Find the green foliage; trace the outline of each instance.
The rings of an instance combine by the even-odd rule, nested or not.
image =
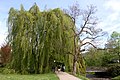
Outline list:
[[[82,75],[80,74],[85,75],[86,73],[86,68],[84,59],[81,57],[82,58],[78,58],[76,69],[77,72],[75,73]]]
[[[111,39],[116,40],[116,39],[120,39],[120,33],[119,33],[115,31],[111,34]]]
[[[9,44],[11,45],[12,49],[12,55],[10,64],[8,64],[8,68],[13,69],[15,69],[15,72],[22,73],[22,74],[31,73],[43,73],[50,72],[52,67],[54,64],[54,60],[59,61],[57,62],[62,62],[65,64],[66,68],[66,70],[71,70],[72,57],[73,56],[67,53],[73,53],[74,47],[73,42],[73,38],[70,38],[73,33],[72,29],[71,28],[73,25],[73,23],[70,17],[63,13],[59,8],[52,10],[40,12],[40,11],[37,5],[36,4],[32,6],[29,11],[24,10],[24,8],[22,5],[20,10],[17,10],[13,8],[11,8],[9,12],[8,23],[9,34],[8,36]]]
[[[120,80],[120,76],[118,76],[113,78],[111,79],[113,80]]]
[[[93,48],[94,49],[92,49],[87,53],[85,55],[85,61],[87,66],[95,66],[102,67],[100,66],[105,67],[106,67],[110,64],[112,63],[116,63],[115,60],[119,57],[117,55],[111,52],[109,52],[106,50],[97,50]]]
[[[103,51],[99,51],[93,48],[89,51],[89,52],[85,54],[85,61],[87,66],[102,66],[102,57],[104,56],[104,52]]]
[[[90,80],[84,76],[77,74],[76,76],[83,80]]]
[[[0,68],[0,73],[2,73],[4,69],[5,68]]]
[[[112,76],[113,77],[120,75],[120,64],[114,64],[110,65],[107,71],[108,75]]]
[[[113,60],[116,60],[117,57],[118,56],[112,53],[109,53],[105,51],[104,55],[103,53],[102,62],[102,66],[107,66],[112,63],[117,63]]]
[[[107,45],[106,43],[106,48],[109,49],[109,53],[111,53],[116,56],[118,56],[114,58],[120,61],[120,33],[119,33],[115,31],[111,34],[111,38],[109,39]]]
[[[15,70],[13,69],[3,68],[1,73],[6,74],[15,74]]]
[[[1,68],[0,69],[0,73],[5,74],[15,74],[15,70],[14,69],[10,69],[3,67]]]

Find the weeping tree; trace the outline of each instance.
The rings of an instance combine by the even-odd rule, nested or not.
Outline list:
[[[73,22],[69,16],[65,14],[59,8],[47,11],[40,11],[38,6],[36,4],[32,6],[28,11],[24,9],[24,8],[21,4],[20,10],[17,10],[13,8],[11,8],[9,12],[8,23],[8,30],[9,34],[8,37],[9,43],[12,49],[11,56],[11,60],[7,67],[11,69],[14,69],[16,72],[24,74],[29,73],[43,73],[51,71],[51,67],[53,66],[54,62],[54,60],[63,62],[66,66],[67,71],[68,70],[71,70],[72,66],[72,58],[74,57],[69,54],[74,52],[74,40],[71,36],[71,38],[69,37],[73,34],[74,35],[73,31],[71,30],[72,26],[74,26]]]

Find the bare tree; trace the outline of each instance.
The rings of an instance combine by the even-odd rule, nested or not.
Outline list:
[[[70,37],[74,37],[74,53],[72,54],[74,58],[73,59],[73,73],[75,76],[76,72],[76,65],[79,61],[80,58],[82,58],[81,52],[85,51],[85,49],[81,48],[86,45],[90,45],[96,48],[97,48],[94,43],[94,40],[95,42],[97,38],[103,36],[105,33],[101,30],[103,29],[98,29],[96,28],[98,21],[97,17],[94,16],[95,12],[97,11],[95,6],[92,5],[88,6],[87,5],[87,10],[82,10],[79,8],[79,4],[75,3],[77,4],[73,4],[72,6],[69,6],[69,9],[64,9],[64,12],[70,16],[72,18],[74,25],[72,29],[74,33],[75,34]]]

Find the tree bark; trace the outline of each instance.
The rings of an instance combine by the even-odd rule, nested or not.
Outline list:
[[[76,68],[77,59],[77,55],[76,51],[77,53],[76,48],[76,36],[74,36],[74,52],[73,65],[73,70],[72,74],[75,75],[76,75]]]
[[[76,55],[74,55],[73,66],[73,73],[72,71],[73,75],[76,75],[76,66],[77,60],[76,59]]]

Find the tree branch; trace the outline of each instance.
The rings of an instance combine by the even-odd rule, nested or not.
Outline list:
[[[86,49],[82,49],[82,50],[79,51],[81,52],[86,51],[84,50]]]
[[[74,56],[71,52],[67,52],[66,54],[70,54],[70,55]]]
[[[83,31],[89,19],[90,15],[89,13],[86,20],[87,21],[85,21],[83,26],[82,27],[82,28],[78,34],[77,35],[81,34]]]
[[[88,44],[89,44],[95,48],[97,48],[94,44],[90,42],[87,42],[81,45],[82,46]]]
[[[86,34],[93,35],[92,33],[86,30],[81,31],[84,32],[86,32]]]
[[[97,38],[102,36],[96,36],[94,37],[86,37],[82,40],[80,41],[83,42],[88,39],[90,39],[92,41]]]

